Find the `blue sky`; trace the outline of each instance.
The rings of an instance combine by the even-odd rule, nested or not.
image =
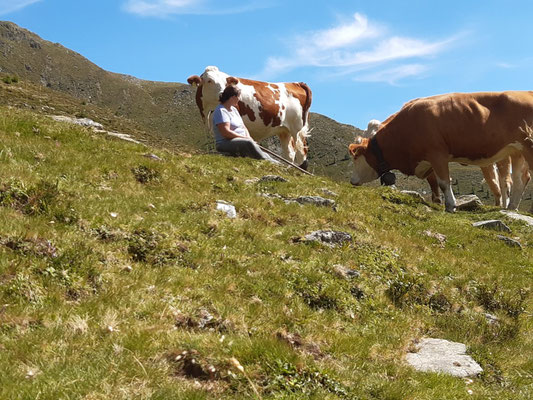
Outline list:
[[[455,1],[407,0],[344,1],[274,0],[248,1],[216,0],[0,0],[0,20],[11,21],[50,41],[59,43],[79,53],[106,70],[132,75],[142,79],[185,83],[189,75],[202,73],[206,66],[215,65],[231,75],[273,81],[304,81],[313,91],[312,111],[326,115],[340,122],[363,128],[372,117],[383,120],[410,99],[448,92],[515,90],[533,90],[533,0],[484,1],[468,0]]]

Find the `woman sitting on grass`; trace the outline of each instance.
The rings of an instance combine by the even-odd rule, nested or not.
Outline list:
[[[220,105],[213,111],[213,128],[216,145],[216,150],[220,152],[229,153],[233,155],[266,160],[278,164],[278,162],[265,153],[251,137],[236,107],[239,101],[240,91],[236,86],[231,85],[226,87],[219,97]]]

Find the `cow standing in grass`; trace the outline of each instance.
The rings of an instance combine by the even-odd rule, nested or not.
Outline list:
[[[517,153],[522,154],[529,170],[533,169],[533,136],[529,127],[533,122],[533,91],[509,91],[508,92],[454,93],[418,99],[409,102],[397,113],[386,119],[372,139],[362,139],[350,145],[349,149],[354,161],[354,168],[351,179],[352,185],[359,185],[374,180],[393,169],[424,179],[434,173],[438,186],[444,193],[446,211],[451,212],[455,210],[455,198],[451,188],[448,162],[457,162],[485,167]],[[527,182],[517,179],[513,186],[513,192],[520,193],[515,197],[520,198]]]
[[[216,66],[208,66],[200,76],[196,75],[190,76],[187,80],[190,85],[197,85],[196,102],[202,117],[207,126],[211,127],[210,113],[218,106],[219,95],[227,85],[236,85],[241,92],[238,108],[243,120],[253,139],[258,142],[262,140],[275,135],[279,137],[282,150],[282,156],[286,159],[299,165],[303,168],[307,167],[307,139],[309,132],[309,111],[312,100],[312,93],[309,87],[304,83],[271,83],[234,77],[222,72]]]

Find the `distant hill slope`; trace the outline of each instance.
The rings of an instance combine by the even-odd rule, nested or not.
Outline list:
[[[212,143],[211,136],[205,131],[194,100],[195,89],[186,84],[169,82],[156,82],[140,80],[134,77],[105,71],[79,54],[58,44],[44,40],[35,34],[12,23],[0,21],[0,72],[17,75],[23,80],[65,93],[83,101],[84,106],[93,105],[108,109],[112,115],[129,119],[138,123],[140,128],[150,135],[153,144],[163,144],[168,147],[175,147],[201,151],[210,150]],[[310,120],[313,131],[309,141],[310,149],[309,159],[316,172],[325,174],[338,178],[344,177],[344,172],[337,167],[336,162],[347,157],[347,146],[359,130],[353,126],[340,124],[333,120],[319,114],[312,113]],[[269,147],[276,146],[276,142],[271,140],[267,143]]]

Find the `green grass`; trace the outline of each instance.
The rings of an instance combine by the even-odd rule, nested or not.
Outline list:
[[[520,222],[506,221],[525,249],[510,248],[496,238],[496,232],[472,228],[472,222],[502,217],[494,207],[484,207],[481,212],[446,214],[439,205],[430,207],[385,188],[361,187],[305,175],[263,162],[210,155],[175,154],[116,140],[84,129],[57,123],[46,117],[2,107],[0,111],[0,367],[0,398],[19,399],[254,399],[308,399],[530,399],[533,395],[533,337],[531,281],[533,270],[533,230]],[[403,357],[414,339],[427,336],[463,342],[485,372],[471,384],[449,376],[416,372],[406,365]],[[283,196],[324,195],[322,187],[337,193],[337,209],[292,204],[259,195],[264,192]],[[335,248],[294,240],[318,229],[332,229],[351,233],[354,242]],[[215,210],[216,200],[232,202],[239,216],[232,220]],[[250,183],[245,181],[268,174],[284,176],[289,182]],[[336,273],[336,264],[358,270],[361,276],[348,280]],[[424,234],[427,229],[447,236],[444,245]],[[484,315],[487,311],[499,318],[498,324],[490,324]],[[302,341],[291,345],[285,335],[298,335]],[[233,356],[243,365],[244,374],[231,363]],[[146,152],[156,153],[163,161],[143,157]]]

